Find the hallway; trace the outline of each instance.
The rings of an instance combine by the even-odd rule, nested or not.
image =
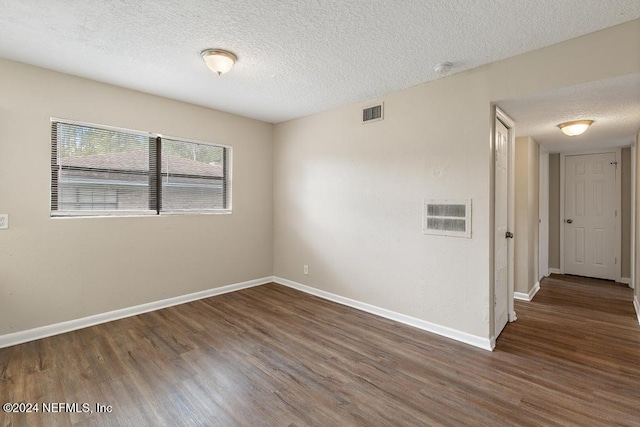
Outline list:
[[[571,414],[599,413],[605,419],[626,425],[640,425],[640,329],[632,301],[634,292],[625,285],[613,282],[565,275],[552,275],[542,280],[541,289],[531,302],[515,301],[517,321],[508,325],[498,340],[495,353],[510,353],[509,363],[523,363],[528,365],[532,387],[529,397],[524,397],[521,405],[539,406],[538,410],[544,413],[550,402],[566,408],[566,422],[572,423],[576,420]],[[545,400],[535,396],[541,387],[552,391]]]

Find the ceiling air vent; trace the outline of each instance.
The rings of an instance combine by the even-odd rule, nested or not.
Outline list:
[[[437,200],[431,199],[424,201],[423,212],[423,234],[430,234],[471,238],[471,199],[453,200]]]
[[[383,103],[377,105],[364,108],[363,109],[362,119],[362,123],[366,123],[383,120]]]

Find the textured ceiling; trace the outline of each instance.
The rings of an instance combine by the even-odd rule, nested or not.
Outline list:
[[[516,136],[531,136],[550,152],[557,152],[616,147],[632,145],[640,126],[640,73],[569,87],[554,91],[520,98],[501,101],[496,103],[516,122]],[[556,125],[563,122],[590,119],[595,121],[583,135],[572,137],[565,136]]]
[[[0,56],[10,59],[142,91],[235,113],[275,123],[377,96],[437,78],[432,66],[441,61],[452,61],[456,72],[543,47],[640,17],[640,0],[399,0],[222,0],[212,1],[180,0],[0,0]],[[205,67],[198,53],[205,48],[226,48],[239,57],[238,65],[228,75],[216,76]]]

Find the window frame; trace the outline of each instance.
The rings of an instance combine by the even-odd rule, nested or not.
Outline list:
[[[232,183],[233,147],[229,145],[179,137],[112,126],[54,117],[50,117],[50,138],[51,160],[50,193],[50,218],[110,217],[162,216],[183,215],[207,215],[232,214]],[[149,209],[129,210],[58,210],[60,204],[58,191],[59,167],[57,156],[58,148],[57,130],[56,123],[92,128],[141,136],[149,138]],[[223,149],[223,174],[221,178],[223,195],[223,209],[180,209],[162,210],[162,139],[164,139],[187,143],[217,147]]]

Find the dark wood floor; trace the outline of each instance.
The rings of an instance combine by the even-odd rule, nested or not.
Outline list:
[[[451,425],[572,425],[583,426],[640,425],[640,330],[632,304],[632,292],[624,285],[554,275],[543,281],[541,290],[531,303],[516,302],[518,321],[506,327],[494,352],[488,352],[273,284],[211,298],[0,350],[0,402],[87,402],[94,411],[96,402],[114,407],[111,413],[52,413],[0,414],[0,426],[104,425],[125,426],[240,425],[244,426]]]

